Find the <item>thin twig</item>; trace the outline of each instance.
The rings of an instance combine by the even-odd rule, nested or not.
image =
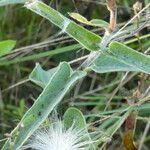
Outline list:
[[[127,38],[133,37],[134,35],[138,33],[143,29],[144,29],[149,21],[147,20],[148,21],[144,22],[142,26],[128,34],[129,35],[125,35],[117,38],[114,38],[115,41],[121,41],[126,39]]]
[[[141,141],[139,146],[138,150],[142,150],[142,149],[144,142],[146,136],[150,128],[150,121],[149,121],[146,126],[144,132],[140,141]]]
[[[3,109],[3,105],[2,94],[1,87],[0,89],[0,110]]]
[[[111,101],[118,91],[123,85],[123,83],[126,79],[127,75],[128,77],[129,72],[126,72],[126,73],[122,78],[119,84],[115,90],[113,92],[111,96],[108,101],[104,110],[105,110],[105,112],[108,107]]]
[[[122,32],[120,31],[124,30],[125,26],[126,27],[134,20],[144,11],[150,6],[150,3],[147,5],[138,13],[131,19],[129,20],[131,21],[127,21],[129,22],[125,24],[118,32]]]
[[[31,80],[27,79],[24,79],[26,80],[23,80],[15,84],[14,84],[11,86],[1,91],[4,92],[18,86],[23,84]]]
[[[150,101],[150,95],[146,97],[142,99],[141,98],[139,102],[135,103],[135,105],[139,106],[144,103],[148,101]]]

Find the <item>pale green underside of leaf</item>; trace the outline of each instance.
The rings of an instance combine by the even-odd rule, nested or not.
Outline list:
[[[73,72],[69,65],[67,63],[63,62],[55,70],[46,72],[43,76],[43,77],[40,77],[37,75],[35,75],[37,73],[39,73],[39,65],[37,65],[34,71],[35,78],[31,80],[41,86],[40,81],[41,83],[41,79],[45,82],[47,81],[46,87],[42,85],[44,87],[43,91],[37,99],[31,108],[27,111],[18,125],[12,132],[11,142],[14,142],[12,150],[18,150],[33,133],[47,117],[57,104],[62,100],[65,95],[75,83],[76,81],[86,75],[86,73],[81,71],[75,72]],[[3,150],[10,150],[10,139],[8,139],[5,144],[3,148]],[[49,73],[49,81],[47,77],[45,81],[44,81],[44,76],[48,76]],[[35,72],[35,71],[38,67],[37,72]],[[43,75],[40,72],[40,76],[41,76]]]
[[[99,44],[101,40],[101,36],[100,38],[99,36],[77,24],[71,20],[67,18],[60,13],[42,2],[38,1],[34,1],[36,2],[30,3],[25,5],[27,8],[40,15],[47,19],[60,28],[63,32],[67,32],[66,33],[77,41],[87,49],[92,51],[100,49],[99,48]]]
[[[114,57],[107,53],[104,53],[102,54],[98,57],[90,68],[94,71],[98,73],[116,72],[117,71],[135,71],[139,72],[140,70],[128,65],[126,65],[126,64],[119,61]]]
[[[109,51],[107,52],[102,53],[94,62],[92,66],[91,64],[91,69],[96,72],[98,73],[102,73],[120,71],[130,71],[141,72],[145,73],[150,74],[150,57],[141,53],[138,52],[120,43],[116,42],[112,42],[109,47]]]
[[[109,47],[109,50],[112,56],[113,56],[117,59],[118,59],[119,62],[123,63],[132,67],[135,69],[145,73],[150,74],[150,57],[141,53],[138,52],[118,42],[112,42]]]
[[[7,54],[15,47],[16,43],[16,41],[12,40],[4,40],[6,41],[1,41],[0,44],[0,57]]]
[[[43,88],[45,87],[50,79],[56,71],[57,71],[58,67],[51,69],[47,71],[43,70],[39,64],[37,62],[36,66],[29,76],[30,81],[34,82],[34,83]]]
[[[5,6],[11,4],[15,4],[24,3],[28,0],[0,0],[0,6]]]

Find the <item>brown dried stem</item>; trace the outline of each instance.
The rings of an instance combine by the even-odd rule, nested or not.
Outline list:
[[[109,28],[109,32],[111,32],[115,30],[117,22],[117,11],[116,0],[107,0],[107,8],[110,12],[110,19]]]

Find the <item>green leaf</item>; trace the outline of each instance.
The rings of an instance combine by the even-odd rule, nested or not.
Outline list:
[[[72,107],[68,109],[67,110],[64,115],[64,124],[67,129],[71,127],[72,127],[73,124],[74,126],[75,127],[80,130],[86,129],[87,127],[85,119],[81,111],[75,108]]]
[[[0,6],[5,6],[11,4],[15,4],[24,3],[28,0],[0,0]]]
[[[140,71],[140,70],[136,68],[131,66],[119,61],[119,60],[110,54],[106,53],[102,53],[94,62],[90,67],[92,70],[98,73],[116,72],[117,71]]]
[[[30,81],[31,81],[38,85],[39,87],[40,85],[43,89],[45,87],[50,79],[56,71],[57,71],[58,67],[51,69],[47,71],[43,70],[40,65],[41,64],[36,64],[36,66],[29,76]]]
[[[32,2],[28,2],[25,6],[29,9],[38,14],[42,16],[50,21],[60,28],[61,28],[63,32],[66,32],[69,36],[73,38],[77,41],[83,46],[87,49],[91,51],[94,51],[99,49],[99,44],[102,38],[92,32],[87,30],[81,26],[72,21],[64,16],[60,13],[42,2],[36,0]]]
[[[12,131],[11,136],[6,142],[2,150],[8,150],[12,149],[16,150],[20,149],[20,148],[33,133],[42,123],[47,117],[57,104],[62,100],[65,95],[75,83],[76,81],[86,75],[86,73],[82,71],[77,71],[73,72],[69,65],[67,63],[63,62],[58,66],[54,74],[50,74],[49,80],[43,91],[37,99],[33,105],[25,114],[20,122],[16,128]],[[36,80],[37,79],[35,77],[34,80]],[[38,78],[37,78],[38,81],[40,79]]]
[[[7,54],[15,47],[16,43],[16,41],[12,40],[4,40],[6,41],[1,41],[0,44],[0,57]]]
[[[93,63],[89,68],[90,68],[94,71],[98,73],[114,72],[119,71],[127,71],[142,72],[150,74],[150,57],[136,51],[120,43],[116,42],[112,42],[109,47],[109,49],[107,52],[103,52]]]
[[[80,110],[77,109],[73,107],[69,108],[68,108],[64,115],[64,125],[67,129],[73,126],[74,127],[80,131],[80,129],[83,133],[84,134],[88,135],[84,138],[87,138],[87,140],[91,140],[90,136],[87,129],[87,125],[85,119],[85,118]],[[94,146],[91,142],[90,149],[91,150],[95,150]]]
[[[81,15],[77,13],[69,13],[69,16],[78,21],[81,23],[92,26],[100,27],[105,28],[107,28],[109,24],[105,21],[100,19],[93,19],[90,21],[89,21],[84,17]]]
[[[149,57],[133,50],[121,44],[120,43],[121,47],[117,48],[116,46],[112,46],[114,42],[113,41],[111,45],[110,43],[110,49],[109,54],[102,54],[94,63],[91,67],[94,71],[101,73],[117,71],[135,71],[140,72],[149,73],[149,66],[150,60],[149,62]],[[49,20],[71,36],[87,49],[92,51],[93,50],[99,50],[99,44],[101,40],[101,38],[93,33],[87,30],[65,17],[57,11],[48,6],[41,2],[37,1],[33,1],[33,2],[27,4],[26,7],[40,15]],[[87,23],[88,23],[88,20],[82,16],[78,14],[74,14],[73,17],[82,22]],[[100,20],[92,20],[91,22],[95,23],[96,24],[100,24]],[[138,63],[140,63],[140,67],[138,67]],[[120,50],[120,48],[123,49],[127,49],[125,50]],[[124,57],[127,54],[128,56]],[[122,56],[125,58],[122,59]],[[110,59],[110,62],[107,60]],[[129,57],[129,61],[128,59],[127,57]],[[118,53],[119,51],[120,55]]]
[[[101,27],[106,29],[106,27],[107,29],[109,24],[105,21],[100,19],[99,19],[93,19],[89,22],[94,26]]]
[[[150,57],[141,53],[138,52],[118,42],[112,42],[109,47],[109,51],[111,55],[118,59],[119,62],[123,63],[132,67],[136,70],[138,70],[145,73],[150,74]]]
[[[89,25],[91,25],[91,24],[86,18],[81,15],[77,13],[68,13],[70,17],[71,17],[76,20],[82,23]]]

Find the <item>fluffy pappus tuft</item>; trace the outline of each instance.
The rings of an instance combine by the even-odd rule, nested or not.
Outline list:
[[[36,131],[35,132],[29,141],[28,144],[23,147],[23,149],[32,148],[38,150],[88,150],[90,146],[93,142],[87,138],[87,133],[85,133],[85,130],[80,130],[74,127],[74,125],[68,129],[66,129],[61,121],[60,121],[53,124],[49,127],[47,128],[39,129]]]

